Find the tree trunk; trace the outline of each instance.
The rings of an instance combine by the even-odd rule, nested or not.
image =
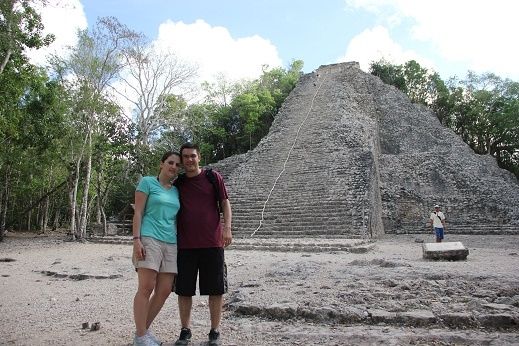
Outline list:
[[[26,230],[29,232],[31,232],[32,228],[32,210],[30,210],[27,216]]]
[[[11,169],[10,165],[7,165],[6,167],[4,179],[4,187],[3,192],[2,194],[4,198],[3,199],[2,209],[0,213],[0,236],[2,240],[6,230],[6,225],[7,211],[9,206],[10,184]]]
[[[79,232],[79,237],[83,239],[86,235],[86,231],[88,218],[89,196],[89,192],[91,176],[92,156],[91,147],[92,143],[91,134],[90,128],[87,133],[87,152],[86,169],[83,188],[83,195],[80,213]]]
[[[5,227],[5,219],[6,215],[5,211],[7,210],[7,187],[8,185],[7,172],[9,169],[9,167],[6,167],[6,173],[4,177],[4,188],[0,190],[0,241],[4,241]]]
[[[86,144],[88,140],[88,131],[83,142],[80,153],[75,163],[74,172],[75,173],[70,175],[69,186],[69,197],[70,219],[70,231],[72,236],[72,240],[76,240],[79,235],[79,229],[77,219],[77,195],[79,183],[80,175],[80,169],[84,151]]]
[[[40,229],[41,233],[45,233],[47,230],[49,215],[49,206],[50,202],[49,201],[49,197],[48,194],[44,201],[43,205],[42,218],[42,222],[41,227]]]
[[[55,213],[54,218],[52,229],[54,231],[58,229],[60,225],[60,208],[57,208]]]
[[[41,221],[42,221],[41,217],[42,213],[42,205],[40,202],[37,206],[36,213],[36,217],[34,221],[35,227],[35,231],[37,231],[37,232],[41,230],[41,225],[42,225]]]
[[[97,192],[96,201],[96,222],[97,224],[101,223],[102,219],[102,194],[101,181],[101,177],[102,173],[100,172],[102,168],[99,168],[99,171],[97,171],[97,183],[96,188]]]
[[[107,221],[105,211],[103,207],[102,210],[102,214],[103,230],[103,236],[106,236],[107,234]]]
[[[76,163],[75,174],[70,175],[69,194],[68,192],[69,198],[70,222],[70,226],[69,230],[70,230],[72,236],[72,240],[75,240],[77,238],[76,225],[76,205],[77,193],[79,181],[79,172],[81,161],[80,157]]]
[[[4,202],[3,204],[4,196],[4,190],[2,189],[0,189],[0,225],[2,222],[1,215],[3,215],[3,208]],[[3,241],[4,235],[4,231],[1,227],[0,229],[0,242]]]

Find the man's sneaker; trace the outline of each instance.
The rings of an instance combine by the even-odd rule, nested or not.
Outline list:
[[[174,345],[176,346],[189,345],[192,335],[191,330],[188,328],[184,328],[184,326],[181,330],[180,335],[178,339],[175,343]]]
[[[133,346],[156,346],[161,345],[152,340],[148,334],[144,334],[146,335],[140,336],[135,335],[133,343]]]
[[[148,329],[146,332],[146,335],[154,342],[158,345],[162,345],[162,342],[158,340],[154,334]]]
[[[220,332],[214,329],[211,329],[208,335],[209,339],[208,345],[215,346],[217,346],[221,345],[220,338]]]

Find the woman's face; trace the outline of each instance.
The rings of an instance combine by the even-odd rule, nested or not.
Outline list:
[[[173,154],[168,157],[167,157],[165,161],[160,164],[161,173],[165,173],[169,178],[173,178],[177,175],[180,168],[181,163],[180,162],[180,157],[174,154]]]

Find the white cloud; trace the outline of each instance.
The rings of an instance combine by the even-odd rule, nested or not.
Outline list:
[[[160,25],[156,44],[161,47],[171,49],[180,58],[187,62],[198,66],[200,81],[213,81],[216,74],[222,73],[231,80],[254,79],[260,76],[262,65],[273,67],[282,66],[282,61],[275,46],[269,41],[257,35],[241,38],[233,38],[226,28],[217,26],[213,27],[203,20],[198,20],[191,24],[168,21]]]
[[[516,17],[519,12],[519,2],[515,1],[501,0],[486,1],[458,0],[415,1],[411,0],[345,0],[347,6],[363,9],[377,15],[379,19],[387,22],[384,18],[393,18],[392,24],[395,24],[394,17],[400,17],[399,24],[412,22],[409,32],[412,38],[418,41],[429,42],[443,59],[445,64],[452,63],[461,63],[466,64],[468,69],[480,72],[492,71],[502,76],[519,79],[519,46],[515,43],[517,30]]]
[[[411,60],[415,60],[419,62],[420,66],[436,70],[431,62],[425,58],[420,56],[415,52],[411,50],[406,50],[393,40],[390,36],[389,30],[382,26],[378,26],[371,29],[367,29],[352,39],[349,43],[345,55],[339,58],[337,62],[350,61],[355,61],[359,62],[361,69],[367,72],[372,61],[377,61],[383,58],[388,61],[394,64],[401,64]]]
[[[44,65],[48,56],[51,54],[64,52],[67,46],[75,46],[77,42],[77,32],[78,30],[87,28],[87,20],[80,0],[49,0],[43,8],[36,6],[35,7],[40,14],[44,25],[44,34],[51,33],[55,35],[55,40],[50,46],[35,50],[28,51],[28,55],[32,63],[40,65]]]

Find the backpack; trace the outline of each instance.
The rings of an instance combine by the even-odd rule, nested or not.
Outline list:
[[[215,192],[217,209],[220,214],[222,210],[220,202],[220,192],[219,190],[217,178],[215,174],[212,169],[213,168],[209,168],[205,169],[205,175],[213,187],[213,188]],[[177,177],[173,183],[173,185],[177,187],[178,189],[181,184],[182,184],[186,177],[186,173],[182,173],[177,176]]]

